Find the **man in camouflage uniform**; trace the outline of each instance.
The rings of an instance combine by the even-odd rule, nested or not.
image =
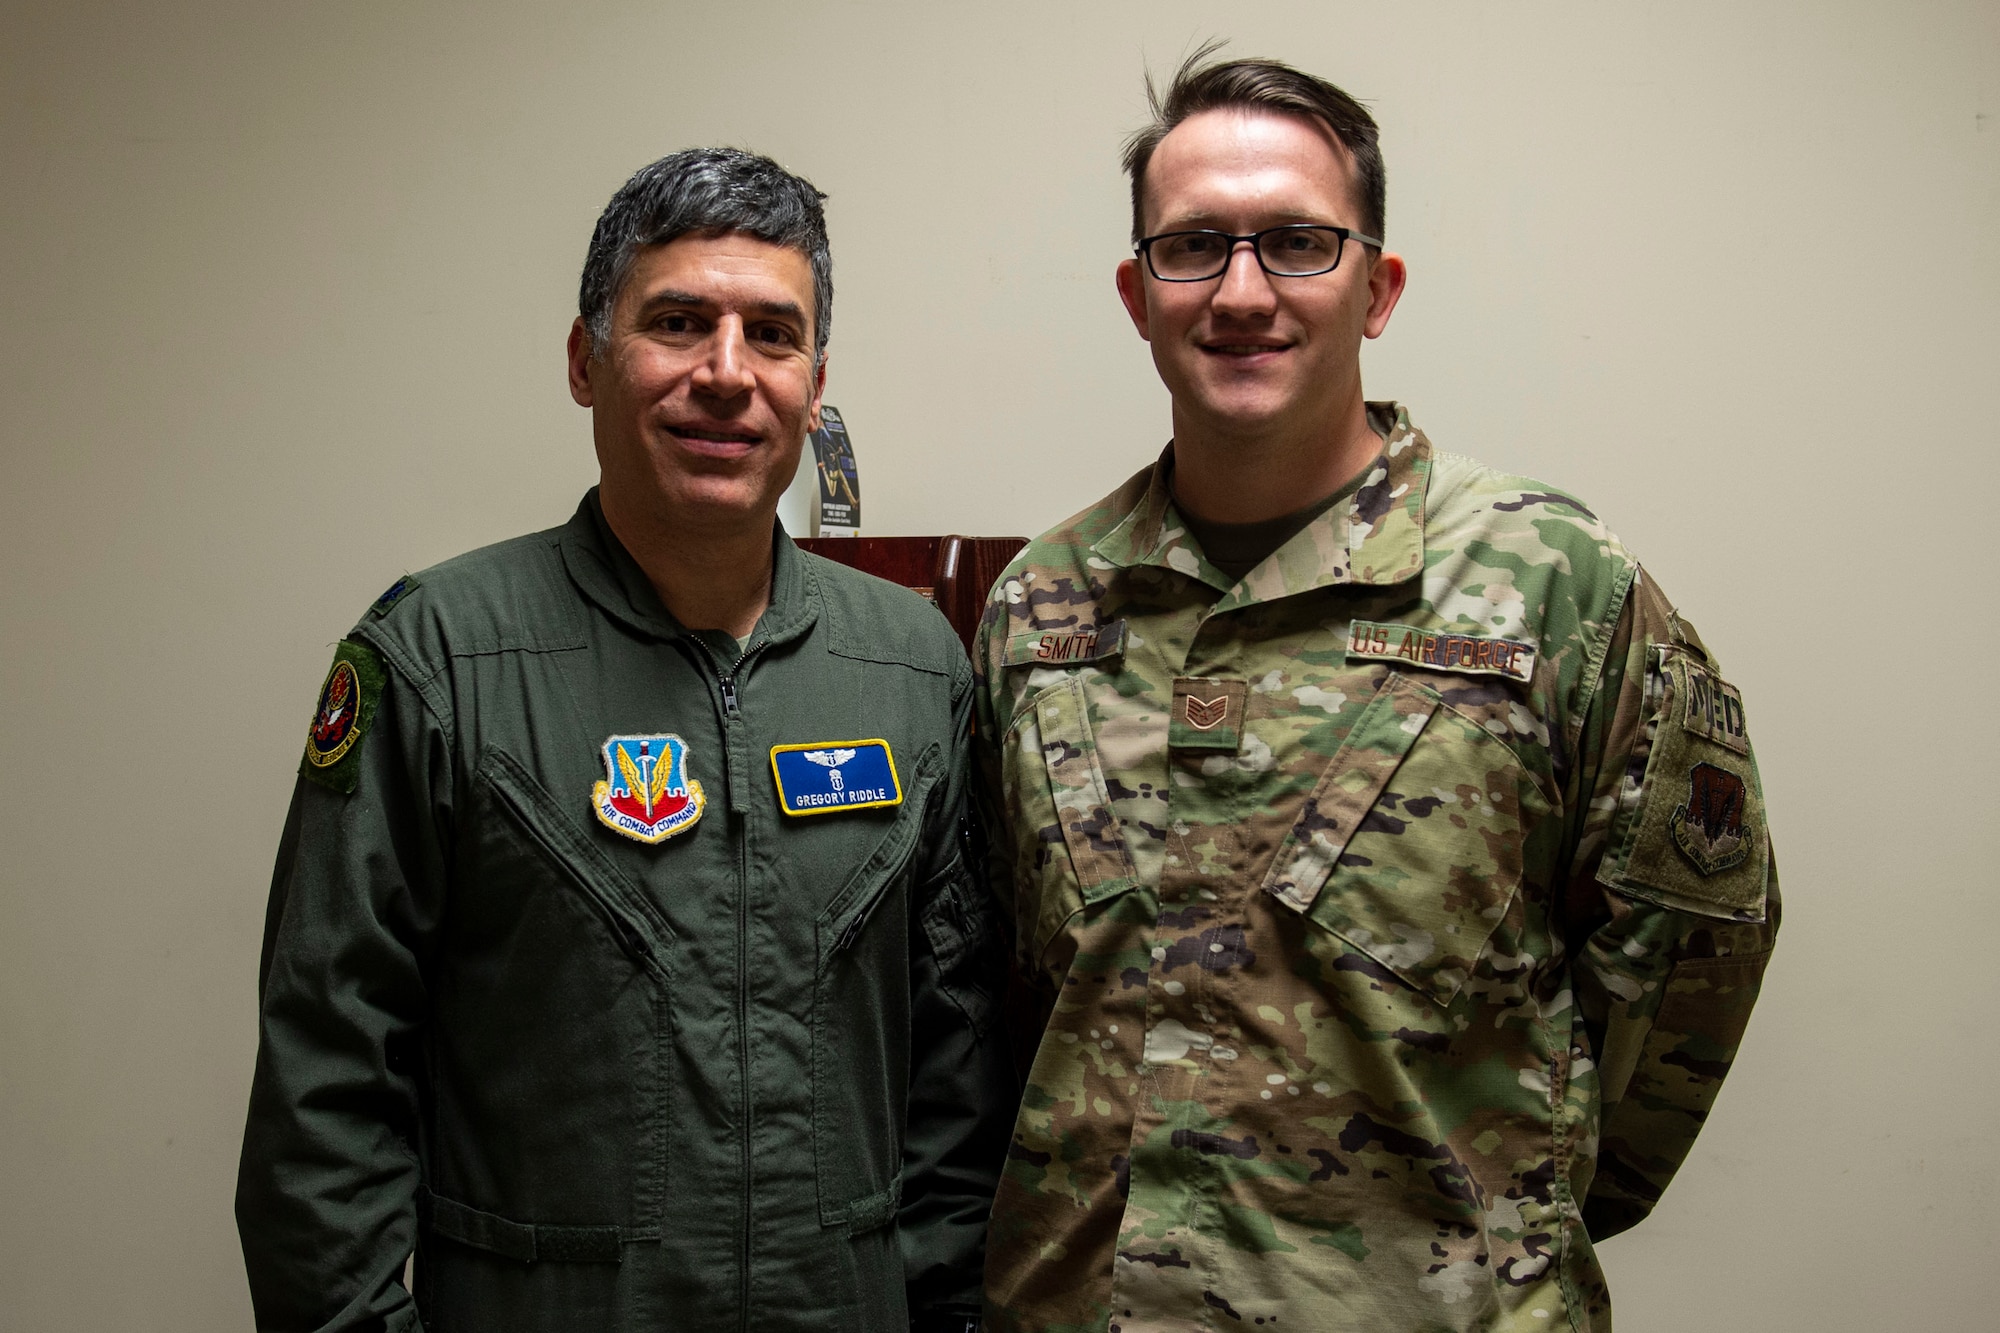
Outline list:
[[[1686,1155],[1739,1043],[1777,928],[1779,899],[1741,700],[1694,631],[1594,513],[1568,494],[1437,451],[1401,407],[1362,399],[1358,346],[1384,329],[1405,279],[1402,259],[1381,250],[1383,178],[1372,119],[1335,87],[1268,61],[1205,65],[1196,56],[1128,151],[1138,256],[1120,265],[1118,287],[1172,394],[1175,438],[1156,464],[1032,544],[997,582],[978,640],[980,746],[999,800],[995,880],[1015,924],[1017,966],[1045,1019],[988,1236],[988,1326],[1011,1330],[1607,1330],[1610,1308],[1592,1243],[1643,1219]]]

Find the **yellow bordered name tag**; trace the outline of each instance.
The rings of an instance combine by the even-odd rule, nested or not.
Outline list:
[[[1425,629],[1403,624],[1354,621],[1351,626],[1346,659],[1382,660],[1423,668],[1473,674],[1498,675],[1525,682],[1532,680],[1537,651],[1531,643],[1498,637]]]
[[[787,816],[804,816],[898,805],[903,798],[889,743],[885,739],[871,739],[779,745],[771,748],[771,760],[780,808]]]

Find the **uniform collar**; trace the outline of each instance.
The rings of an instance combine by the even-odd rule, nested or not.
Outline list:
[[[1333,584],[1393,585],[1413,577],[1423,570],[1424,508],[1432,449],[1426,437],[1410,423],[1407,410],[1395,403],[1369,403],[1371,417],[1391,423],[1381,453],[1366,469],[1362,483],[1346,505],[1338,505],[1313,521],[1236,583],[1208,562],[1172,502],[1169,485],[1172,443],[1153,467],[1147,491],[1132,512],[1092,547],[1094,553],[1118,567],[1158,566],[1196,578],[1225,594],[1212,611],[1216,613]]]
[[[586,597],[615,619],[644,634],[667,640],[689,634],[665,607],[648,577],[612,531],[602,513],[598,487],[592,487],[584,496],[571,520],[560,531],[559,539],[567,571]],[[781,525],[773,523],[773,571],[771,601],[754,630],[749,644],[786,641],[805,632],[818,620],[819,598],[798,550]]]

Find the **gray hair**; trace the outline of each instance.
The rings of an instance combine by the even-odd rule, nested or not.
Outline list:
[[[673,153],[638,170],[610,200],[597,221],[580,281],[579,312],[591,341],[592,357],[599,357],[609,341],[612,307],[639,252],[691,233],[714,234],[738,232],[803,253],[810,263],[814,290],[813,326],[815,365],[823,363],[831,324],[832,265],[820,190],[768,158],[734,148],[696,148]]]

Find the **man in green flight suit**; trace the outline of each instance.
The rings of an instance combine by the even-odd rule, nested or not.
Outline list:
[[[1136,254],[1118,267],[1117,288],[1172,397],[1173,439],[1156,464],[1033,543],[997,581],[976,646],[980,753],[998,791],[995,874],[1042,1030],[996,1201],[987,1259],[988,1326],[1006,1330],[1354,1330],[1374,1333],[1609,1327],[1608,1294],[1591,1244],[1644,1218],[1685,1156],[1737,1048],[1778,926],[1778,894],[1742,702],[1694,631],[1593,513],[1568,493],[1437,451],[1400,406],[1363,399],[1358,349],[1385,329],[1406,279],[1403,259],[1383,249],[1384,177],[1373,119],[1333,85],[1271,61],[1212,62],[1191,58],[1128,149]]]
[[[589,249],[568,359],[570,393],[590,410],[602,478],[565,526],[481,550],[396,582],[342,642],[320,697],[276,864],[262,961],[261,1040],[241,1162],[236,1211],[260,1330],[965,1330],[977,1321],[982,1237],[1015,1090],[994,1022],[996,930],[962,848],[972,671],[945,619],[914,594],[798,551],[774,517],[821,401],[832,288],[821,195],[768,160],[735,150],[688,150],[641,169],[606,206]]]

